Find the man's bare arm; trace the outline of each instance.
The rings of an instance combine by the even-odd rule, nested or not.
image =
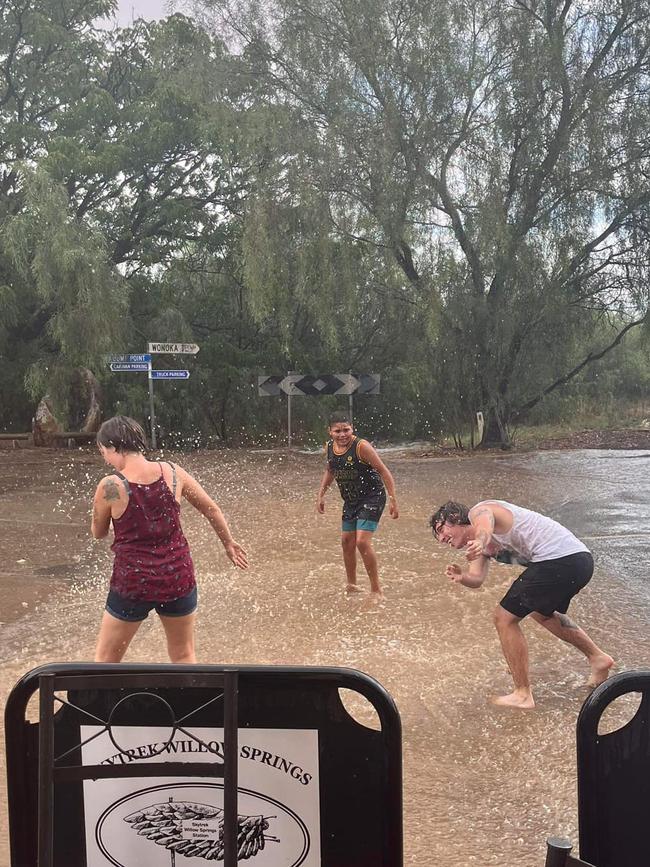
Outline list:
[[[481,555],[479,557],[471,561],[466,569],[464,569],[455,563],[446,568],[446,575],[455,582],[471,589],[477,589],[481,587],[488,575],[489,563],[489,557]]]
[[[475,538],[466,545],[466,558],[471,561],[484,554],[492,539],[492,535],[494,531],[495,520],[492,508],[488,505],[480,505],[470,510],[469,515],[470,521],[475,530]]]
[[[494,531],[495,520],[493,511],[491,507],[487,505],[480,505],[469,511],[469,515],[470,521],[477,531],[476,538],[481,540],[484,547],[488,545],[491,540],[492,534]]]

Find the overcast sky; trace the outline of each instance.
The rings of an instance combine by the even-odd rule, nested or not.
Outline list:
[[[119,0],[116,21],[121,26],[129,25],[133,20],[140,17],[149,20],[161,18],[170,13],[174,4],[174,0],[140,0]]]

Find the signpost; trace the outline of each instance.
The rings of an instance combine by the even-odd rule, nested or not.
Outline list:
[[[150,363],[138,362],[111,362],[109,366],[112,372],[147,372],[150,368]]]
[[[185,354],[196,355],[200,348],[197,344],[174,342],[167,341],[159,343],[148,343],[148,352],[139,354],[110,354],[107,359],[111,372],[148,372],[151,436],[152,448],[157,449],[155,422],[155,411],[153,385],[153,379],[168,380],[187,380],[190,376],[190,371],[185,369],[153,370],[151,363],[151,354]]]
[[[148,352],[154,354],[190,354],[194,355],[198,353],[200,347],[196,344],[181,343],[173,342],[162,342],[160,343],[148,343]]]
[[[258,395],[263,396],[278,396],[283,393],[287,393],[288,441],[288,447],[291,448],[291,397],[297,395],[317,396],[324,395],[348,395],[350,418],[352,422],[353,399],[352,394],[380,394],[380,374],[362,374],[350,372],[342,374],[307,375],[290,372],[285,376],[279,375],[268,375],[258,376]]]
[[[190,375],[190,370],[175,369],[170,370],[151,370],[150,379],[189,379]]]
[[[112,354],[107,357],[108,363],[126,363],[151,362],[151,354]]]
[[[379,394],[380,388],[380,374],[370,374],[347,373],[339,374],[309,375],[291,373],[284,376],[258,376],[258,391],[261,396],[278,396],[283,392],[288,394],[313,396],[326,395]]]

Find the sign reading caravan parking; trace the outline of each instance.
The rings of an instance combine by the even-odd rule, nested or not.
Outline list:
[[[202,867],[207,861],[223,862],[223,816],[224,796],[222,779],[191,778],[191,761],[214,761],[218,765],[223,762],[223,729],[176,730],[170,742],[168,729],[130,726],[112,728],[112,735],[122,750],[118,753],[107,732],[98,727],[81,727],[83,764],[120,764],[158,762],[168,753],[171,760],[188,762],[188,779],[152,777],[84,781],[84,805],[87,857],[87,867],[130,867],[134,864],[163,867],[176,863],[177,867]],[[240,730],[238,769],[238,861],[256,867],[321,867],[318,759],[318,731],[312,730],[245,729]]]

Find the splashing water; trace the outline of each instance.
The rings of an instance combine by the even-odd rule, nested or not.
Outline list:
[[[209,525],[185,503],[182,518],[195,560],[199,584],[198,657],[203,662],[350,666],[374,675],[393,694],[403,719],[405,864],[456,867],[513,863],[526,867],[540,864],[550,832],[577,838],[574,732],[577,714],[585,696],[586,666],[580,654],[527,623],[537,710],[523,714],[494,708],[486,702],[487,695],[510,687],[490,613],[519,569],[495,564],[484,590],[473,592],[447,582],[443,568],[460,555],[434,543],[426,522],[432,510],[450,497],[471,503],[490,495],[549,513],[579,534],[596,554],[597,572],[590,586],[572,603],[571,614],[626,669],[644,663],[650,649],[647,626],[650,590],[641,568],[648,554],[650,456],[628,452],[562,452],[494,457],[430,458],[392,451],[387,460],[396,479],[401,515],[395,522],[385,514],[374,542],[387,601],[369,608],[362,594],[346,598],[339,539],[340,501],[334,489],[327,495],[325,516],[318,516],[313,505],[323,468],[323,455],[239,450],[171,456],[199,479],[225,511],[234,535],[248,550],[251,566],[247,573],[235,572]],[[110,541],[94,542],[89,535],[89,514],[94,487],[107,470],[94,452],[76,451],[73,456],[41,450],[0,455],[0,547],[4,596],[0,645],[3,697],[24,672],[47,661],[91,660],[110,575]],[[134,638],[127,660],[154,662],[166,660],[162,630],[152,615]],[[0,815],[0,863],[8,863],[6,812]],[[359,585],[367,585],[360,565]]]

